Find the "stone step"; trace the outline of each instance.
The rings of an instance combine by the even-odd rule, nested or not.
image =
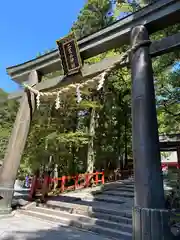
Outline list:
[[[134,188],[134,183],[120,183],[122,184],[119,183],[115,184],[117,183],[113,184],[117,186],[117,187],[121,187]]]
[[[88,201],[96,201],[110,203],[114,203],[121,204],[125,203],[125,200],[118,197],[112,196],[110,196],[104,193],[100,194],[98,194],[94,196],[90,196],[90,194],[88,197],[88,195],[83,198],[83,200]]]
[[[106,191],[102,193],[103,197],[107,198],[105,197],[107,196],[111,196],[113,199],[113,196],[121,197],[125,198],[123,197],[127,198],[125,197],[130,198],[134,198],[134,192],[121,191],[115,190],[117,191],[113,190],[108,190],[110,191]],[[97,197],[99,194],[101,193],[97,193]]]
[[[105,184],[103,187],[104,190],[115,189],[119,189],[123,188],[134,189],[134,183],[130,183],[118,182],[113,182],[111,183]]]
[[[94,197],[92,194],[76,194],[76,195],[72,193],[72,195],[64,196],[59,196],[59,200],[63,202],[72,202],[82,201],[86,202],[87,201],[91,201],[110,203],[121,204],[125,203],[126,199],[120,198],[119,197],[106,195],[104,191],[103,193],[95,193]]]
[[[95,201],[93,202],[78,201],[75,203],[63,202],[59,201],[49,200],[44,204],[39,204],[39,206],[47,207],[50,208],[63,211],[66,211],[70,213],[74,213],[88,216],[95,213],[114,215],[113,216],[125,217],[131,219],[132,219],[132,206],[127,208],[120,207],[119,204],[109,204],[111,203],[98,204],[100,203]]]
[[[122,191],[127,192],[134,193],[134,187],[128,187],[123,186],[115,188],[111,189],[108,189],[104,190],[105,192],[110,191]]]
[[[128,194],[123,194],[119,193],[119,195],[111,195],[111,194],[109,195],[104,192],[102,194],[98,194],[94,197],[95,196],[88,195],[83,198],[82,199],[82,200],[87,201],[93,201],[109,203],[119,204],[120,209],[122,205],[133,200],[134,199],[134,195],[130,194],[126,193]]]
[[[117,216],[103,213],[93,212],[95,213],[89,213],[89,217],[96,218],[100,219],[107,220],[117,223],[123,223],[132,225],[132,219],[128,217]]]
[[[128,240],[132,239],[132,227],[126,224],[116,224],[109,221],[94,219],[96,218],[90,218],[79,215],[70,214],[66,213],[66,214],[62,212],[61,215],[57,215],[57,211],[53,210],[46,210],[49,212],[37,212],[37,208],[33,210],[27,210],[25,211],[21,210],[21,213],[24,214],[41,219],[55,222],[59,222],[61,225],[68,226],[76,227],[85,230],[90,231],[107,236],[120,239]]]
[[[76,220],[81,221],[84,223],[90,224],[93,225],[95,224],[99,226],[107,228],[111,228],[127,232],[131,232],[132,230],[132,225],[130,224],[119,222],[115,222],[110,220],[102,219],[86,216],[79,214],[72,213],[68,213],[64,211],[55,211],[55,210],[42,207],[37,207],[33,209],[30,210],[33,211],[46,214],[60,217],[74,221]]]
[[[131,214],[127,215],[129,214],[126,215],[122,212],[116,212],[116,215],[110,213],[104,209],[102,211],[98,209],[91,209],[85,210],[80,209],[78,205],[74,206],[65,206],[67,207],[62,206],[62,208],[55,208],[57,213],[58,214],[64,212],[68,213],[81,215],[83,216],[95,218],[104,220],[108,220],[116,223],[120,223],[131,224],[132,226],[132,221]],[[49,206],[45,204],[41,204],[39,205],[41,209],[54,209],[54,206]],[[34,207],[33,208],[34,210]],[[72,208],[73,207],[75,208]]]
[[[102,188],[101,192],[106,191],[112,191],[110,190],[117,191],[123,191],[134,192],[134,187],[131,187],[127,186],[129,187],[123,186],[111,186],[113,187],[108,187]],[[98,191],[97,192],[98,194]]]

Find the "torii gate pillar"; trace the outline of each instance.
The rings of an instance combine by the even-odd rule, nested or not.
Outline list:
[[[11,136],[9,141],[0,175],[0,214],[7,214],[11,212],[11,207],[12,199],[14,191],[14,185],[20,162],[26,142],[27,137],[29,132],[30,125],[35,107],[35,96],[29,90],[25,90],[24,94],[21,100],[19,109],[16,118]],[[29,76],[28,84],[31,86],[35,86],[40,81],[40,77],[36,71],[32,71]]]
[[[172,239],[170,230],[168,224],[169,218],[169,214],[167,210],[165,210],[165,200],[163,186],[163,179],[161,169],[160,153],[157,120],[156,111],[155,96],[152,65],[151,58],[149,52],[149,44],[141,44],[131,55],[132,86],[132,124],[133,146],[134,173],[135,189],[135,201],[133,211],[133,240],[168,240]],[[144,26],[137,26],[132,29],[131,36],[131,45],[132,47],[138,44],[149,40],[148,32]]]

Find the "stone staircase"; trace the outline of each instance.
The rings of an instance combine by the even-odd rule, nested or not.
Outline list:
[[[61,225],[70,226],[97,233],[105,236],[111,238],[117,239],[128,240],[132,239],[132,216],[131,209],[133,205],[134,197],[134,187],[133,181],[129,179],[106,184],[102,187],[88,188],[80,191],[65,193],[57,197],[49,197],[45,203],[33,203],[28,206],[23,210],[19,210],[20,213],[28,215],[45,220],[57,222],[59,222]]]

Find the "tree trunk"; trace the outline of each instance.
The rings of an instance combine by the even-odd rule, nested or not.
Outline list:
[[[72,149],[71,147],[72,153],[72,166],[71,164],[72,171],[72,175],[78,174],[77,173],[76,159],[77,147],[75,143],[72,143]],[[74,118],[72,129],[74,134],[77,130],[78,124],[78,114],[76,110],[75,115],[74,117],[73,115],[73,120]]]
[[[95,118],[96,114],[95,109],[92,108],[90,112],[90,116],[89,133],[89,140],[88,145],[87,162],[87,172],[89,173],[93,173],[94,167],[94,160],[95,162],[94,153],[94,148],[93,144],[94,142],[95,126]]]
[[[54,171],[54,178],[56,178],[57,180],[58,176],[58,166],[59,165],[55,164]],[[58,181],[54,181],[54,186],[53,187],[55,191],[58,185]]]
[[[125,147],[124,162],[124,168],[127,168],[128,160],[128,154],[127,143],[128,145],[127,133],[128,121],[127,116],[128,118],[127,112],[127,108],[125,108],[125,120],[124,125],[125,129],[124,132],[124,142],[125,146],[123,147]]]

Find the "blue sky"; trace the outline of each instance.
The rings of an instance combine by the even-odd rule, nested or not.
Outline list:
[[[29,1],[19,0],[14,1],[12,0],[1,0],[0,9],[0,88],[4,89],[5,91],[10,92],[17,90],[18,86],[14,83],[6,73],[6,67],[18,64],[36,57],[39,52],[43,52],[56,46],[55,40],[66,35],[69,31],[73,23],[77,18],[78,15],[86,0],[70,0],[72,1],[56,0],[47,1],[39,0],[33,0]],[[178,63],[174,69],[179,68]]]
[[[14,83],[6,73],[6,67],[7,67],[21,63],[35,57],[38,52],[42,52],[56,46],[55,40],[66,35],[77,17],[79,12],[86,1],[84,0],[73,0],[69,1],[59,0],[53,0],[49,1],[37,0],[26,1],[22,0],[8,0],[4,1],[2,0],[0,6],[0,87],[6,91],[11,92],[17,90],[18,86]]]

